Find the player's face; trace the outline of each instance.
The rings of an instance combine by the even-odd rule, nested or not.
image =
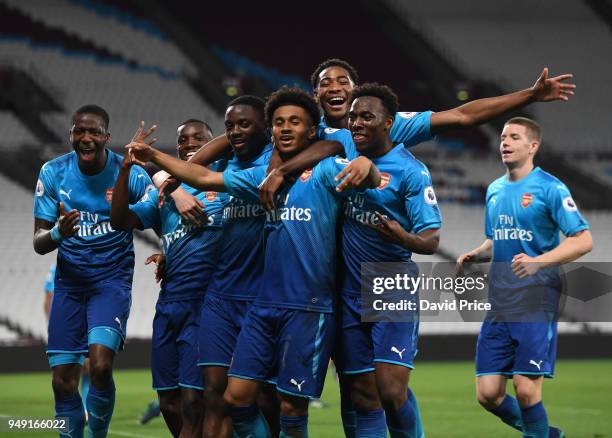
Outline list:
[[[350,93],[355,86],[347,70],[338,66],[332,66],[322,71],[319,75],[319,81],[317,89],[315,91],[315,96],[324,112],[326,117],[334,119],[341,119],[346,116],[348,109]]]
[[[212,134],[206,127],[206,126],[200,123],[188,123],[188,124],[180,126],[177,131],[178,138],[177,139],[177,150],[179,158],[186,161],[198,151],[200,147],[212,140]]]
[[[309,146],[316,135],[316,131],[313,122],[305,109],[299,106],[293,105],[284,105],[276,109],[273,114],[272,121],[272,133],[274,144],[282,154],[292,156]]]
[[[77,153],[79,165],[86,168],[96,167],[98,165],[105,162],[105,148],[110,140],[110,135],[107,131],[104,121],[100,116],[94,114],[84,113],[77,116],[70,131],[70,141],[75,152]]]
[[[386,111],[380,99],[372,96],[363,96],[354,100],[349,111],[348,118],[348,127],[352,134],[353,140],[357,149],[361,153],[366,153],[379,146],[384,144],[393,121],[392,117],[388,116]]]
[[[265,142],[265,126],[257,110],[249,105],[237,105],[228,107],[225,117],[225,133],[236,155],[239,157],[247,155],[263,142]]]
[[[531,157],[536,153],[538,143],[529,138],[527,127],[516,124],[508,124],[504,126],[501,136],[500,152],[503,163],[508,166],[519,166],[525,163]]]

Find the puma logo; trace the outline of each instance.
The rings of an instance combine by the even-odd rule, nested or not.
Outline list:
[[[394,346],[392,346],[391,349],[391,351],[398,354],[400,359],[403,359],[402,355],[405,350],[405,348],[400,351],[399,349]]]
[[[59,193],[59,194],[64,196],[69,200],[71,200],[70,195],[70,194],[72,191],[72,189],[71,189],[67,192],[64,190],[60,188]]]
[[[543,361],[543,360],[538,361],[540,362],[533,361],[535,360],[530,360],[530,362],[529,363],[537,367],[540,372],[541,368],[541,365]]]
[[[301,388],[302,384],[306,381],[304,380],[303,380],[299,383],[294,379],[292,378],[290,381],[290,383],[296,386],[301,393]]]

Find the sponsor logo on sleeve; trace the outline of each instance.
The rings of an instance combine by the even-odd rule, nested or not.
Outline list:
[[[332,134],[338,131],[339,131],[339,129],[328,127],[324,129],[325,134]]]
[[[39,197],[43,196],[44,192],[44,186],[41,180],[39,178],[36,185],[35,194],[35,196]]]
[[[577,210],[577,206],[571,196],[568,196],[563,199],[563,207],[566,211],[571,212],[576,212]]]
[[[424,190],[424,198],[425,202],[429,205],[436,205],[437,203],[437,199],[434,190],[432,186],[427,186]]]
[[[342,158],[337,158],[335,159],[336,163],[343,165],[348,165],[350,161],[348,159]]]
[[[397,114],[401,117],[405,119],[410,119],[417,115],[419,113],[417,112],[398,112]]]

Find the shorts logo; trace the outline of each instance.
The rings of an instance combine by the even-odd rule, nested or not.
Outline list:
[[[113,188],[109,188],[106,190],[105,197],[108,203],[111,203],[112,201]]]
[[[377,188],[378,190],[382,190],[387,187],[391,179],[391,175],[387,173],[381,173],[380,176],[381,176],[381,180],[380,184]]]
[[[299,384],[296,379],[292,378],[290,381],[290,383],[297,387],[297,388],[301,393],[302,389],[301,389],[303,382],[304,384],[305,380],[302,380]]]
[[[37,197],[41,197],[44,193],[44,186],[41,180],[39,178],[36,185],[35,194]]]
[[[115,321],[119,326],[120,329],[121,327],[121,322],[119,318],[117,317],[115,317],[114,321],[115,319]]]
[[[402,355],[405,350],[405,348],[400,351],[397,347],[393,346],[392,345],[391,350],[392,352],[398,354],[400,359],[403,359]]]
[[[205,193],[205,199],[209,202],[211,202],[218,198],[217,197],[218,193],[213,191],[209,191]]]
[[[300,180],[303,182],[305,182],[311,178],[312,174],[312,169],[306,169],[300,176]]]
[[[336,163],[344,165],[348,165],[350,161],[344,158],[337,158],[335,159]]]
[[[543,360],[538,361],[540,362],[533,361],[535,360],[530,360],[529,364],[533,365],[537,367],[540,372],[541,368],[541,365],[543,361]]]
[[[573,212],[577,211],[577,207],[574,201],[571,196],[568,196],[563,199],[563,206],[565,210],[569,212]]]
[[[432,186],[427,186],[424,190],[424,198],[425,202],[429,205],[436,205],[437,203],[436,195]]]
[[[529,193],[526,193],[522,195],[521,200],[521,205],[524,209],[525,208],[532,204],[533,199],[533,195]]]

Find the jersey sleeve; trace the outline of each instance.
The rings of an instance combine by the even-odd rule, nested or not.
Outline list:
[[[493,233],[492,224],[489,215],[489,203],[491,196],[490,191],[490,187],[487,191],[485,199],[484,222],[484,233],[487,239],[489,239],[493,240]]]
[[[407,147],[411,147],[423,142],[431,140],[433,137],[431,133],[430,120],[432,111],[427,111],[423,112],[397,112],[390,133],[391,140],[395,143],[402,143]]]
[[[330,141],[337,141],[342,144],[345,153],[345,157],[349,160],[355,159],[358,155],[356,147],[353,141],[351,132],[346,129],[338,129],[327,127],[324,131],[323,139]]]
[[[437,203],[437,199],[432,184],[431,177],[425,166],[421,165],[422,167],[411,172],[407,172],[404,177],[405,190],[404,197],[405,207],[412,225],[411,233],[419,233],[428,229],[435,228],[440,228],[442,224],[441,214]]]
[[[582,230],[589,229],[589,224],[580,213],[576,204],[572,197],[570,192],[566,185],[558,181],[549,187],[548,194],[548,198],[551,217],[564,235],[571,236]]]
[[[130,210],[134,212],[138,217],[143,226],[144,229],[155,228],[160,228],[161,226],[160,214],[158,206],[158,190],[154,188],[145,193],[136,203],[129,206]]]
[[[143,167],[133,165],[130,171],[129,182],[129,186],[130,204],[133,204],[139,201],[146,193],[154,188],[154,186],[151,179]]]
[[[53,293],[54,291],[54,282],[55,278],[56,266],[52,265],[47,275],[45,280],[44,291],[47,293]]]
[[[227,170],[223,172],[224,184],[229,194],[241,199],[259,201],[259,185],[264,180],[266,173],[266,166],[259,166],[243,170]]]
[[[55,188],[53,171],[52,166],[47,163],[40,169],[39,177],[36,185],[34,201],[34,217],[53,223],[55,223],[59,215],[58,198]]]

